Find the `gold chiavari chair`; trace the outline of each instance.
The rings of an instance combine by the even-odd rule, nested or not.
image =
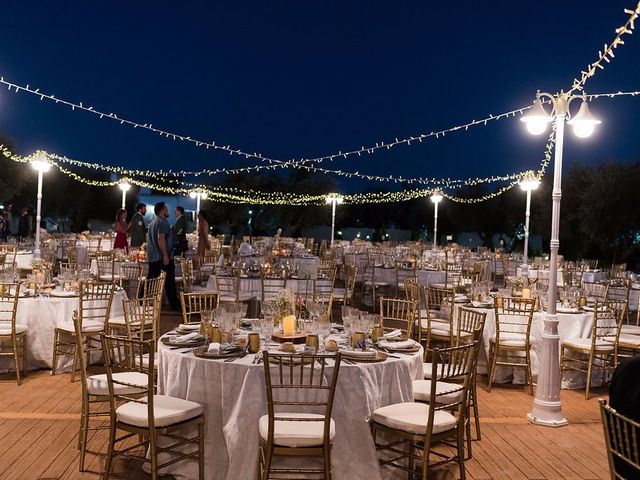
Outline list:
[[[600,283],[592,282],[583,282],[583,288],[588,301],[588,302],[593,303],[604,303],[607,298],[608,285]]]
[[[593,270],[597,269],[598,267],[598,259],[583,259],[579,262],[581,263],[587,268]]]
[[[625,480],[633,478],[640,478],[640,423],[624,416],[608,405],[605,399],[599,399],[599,403],[604,433],[610,472],[612,480]]]
[[[285,289],[287,282],[287,278],[286,274],[281,277],[275,277],[268,275],[265,271],[261,271],[260,281],[261,283],[261,301],[263,302],[273,300],[277,297],[280,290]]]
[[[219,295],[215,292],[194,292],[190,293],[184,293],[181,295],[182,303],[182,315],[184,324],[196,323],[200,323],[201,319],[201,313],[204,311],[211,311],[218,308],[219,300]]]
[[[536,300],[530,299],[507,297],[498,297],[494,298],[496,325],[496,333],[490,339],[488,391],[490,391],[497,366],[507,366],[515,368],[523,368],[525,372],[525,384],[529,383],[529,392],[533,396],[533,386],[530,355],[531,345],[535,339],[532,340],[530,332]],[[498,360],[502,352],[506,355],[506,360]],[[525,362],[521,361],[523,355]]]
[[[81,283],[79,293],[79,307],[77,311],[82,325],[80,341],[87,344],[85,350],[87,357],[87,363],[90,363],[91,352],[100,350],[99,335],[104,332],[109,318],[115,287],[112,283],[99,283],[95,284]],[[75,381],[75,374],[77,367],[78,357],[80,353],[77,347],[75,325],[73,320],[56,325],[54,330],[52,375],[56,374],[59,356],[73,356],[73,363],[71,381]]]
[[[332,297],[335,282],[337,267],[322,267],[318,269],[318,276],[313,283],[313,293],[314,301],[320,301]]]
[[[236,303],[240,301],[240,270],[235,268],[223,273],[221,272],[215,272],[215,279],[216,291],[219,295],[219,301],[222,303]]]
[[[153,363],[155,356],[153,340],[143,341],[103,335],[102,341],[105,354],[109,397],[110,431],[107,455],[105,463],[104,479],[109,478],[114,457],[123,456],[150,464],[152,478],[156,479],[160,470],[172,464],[189,459],[197,461],[199,468],[199,480],[204,480],[204,415],[200,404],[179,398],[155,394],[155,383],[153,371],[143,366],[143,355],[148,355],[148,363]],[[146,377],[146,382],[138,382],[117,379],[116,374],[122,372],[141,374]],[[118,386],[136,388],[136,394],[121,393],[117,390]],[[168,460],[159,464],[158,453],[168,454]],[[131,439],[137,437],[139,441],[131,446]],[[120,450],[118,446],[123,442],[127,442]],[[192,435],[193,428],[197,429],[197,435]],[[117,431],[122,431],[123,435],[117,436]],[[137,448],[141,449],[139,454],[134,453]],[[161,447],[159,443],[160,439],[164,440]]]
[[[19,297],[20,285],[15,283],[0,283],[0,358],[5,357],[11,357],[15,368],[17,385],[21,385],[20,363],[22,363],[22,375],[26,376],[27,358],[27,337],[28,329],[26,325],[18,325],[16,322],[17,309]],[[8,350],[4,351],[6,346],[8,346]]]
[[[415,267],[410,268],[410,267],[405,266],[403,262],[396,262],[395,266],[396,280],[396,289],[395,296],[398,297],[400,291],[406,292],[405,284],[407,280],[417,278],[417,272]]]
[[[82,402],[80,428],[78,438],[78,447],[80,451],[79,468],[81,472],[85,471],[85,461],[86,453],[98,453],[87,450],[88,436],[90,431],[104,430],[109,428],[108,425],[103,425],[96,422],[94,427],[89,427],[89,420],[93,418],[109,417],[109,411],[104,409],[104,403],[109,400],[109,392],[106,374],[99,374],[89,375],[89,366],[84,357],[90,355],[86,348],[88,344],[82,340],[82,319],[76,310],[73,316],[75,331],[76,346],[78,353],[78,361],[82,387]],[[139,384],[146,385],[147,378],[145,374],[133,372],[114,373],[114,377],[120,381],[130,384]],[[116,384],[116,390],[121,394],[139,395],[145,391],[123,384]]]
[[[416,312],[417,306],[415,301],[396,299],[382,297],[380,300],[380,314],[382,318],[382,324],[383,330],[387,333],[397,329],[401,331],[403,339],[407,339],[412,338],[412,334],[416,316]]]
[[[607,289],[606,300],[608,302],[612,301],[623,302],[628,308],[630,296],[630,285],[620,284],[616,285],[614,284],[610,284]],[[629,323],[629,309],[625,308],[622,319],[624,323]]]
[[[585,399],[589,400],[589,392],[591,384],[591,373],[600,370],[604,385],[607,374],[612,372],[617,364],[617,357],[618,343],[622,313],[619,308],[607,303],[595,304],[591,338],[574,338],[563,341],[561,345],[561,375],[566,371],[577,371],[586,373]]]
[[[424,287],[425,309],[426,325],[422,325],[422,331],[420,336],[425,346],[425,352],[429,350],[433,341],[437,343],[443,343],[447,346],[452,346],[454,342],[455,331],[454,324],[455,289],[451,288]]]
[[[345,276],[344,280],[345,288],[337,287],[339,288],[334,287],[333,292],[333,297],[335,301],[341,304],[348,305],[352,304],[356,282],[358,267],[351,264],[345,264],[344,267]]]
[[[335,392],[341,361],[340,353],[333,355],[271,355],[266,349],[263,354],[268,413],[259,419],[258,426],[260,440],[259,463],[259,479],[264,480],[271,478],[288,478],[312,475],[327,479],[331,479],[331,451],[336,431],[335,422],[331,417]],[[294,469],[274,467],[273,458],[282,456],[309,457],[319,457],[323,459],[322,468],[307,467]]]
[[[126,291],[128,298],[137,298],[141,283],[143,274],[143,267],[141,263],[137,262],[121,262],[119,269],[119,275],[121,279],[121,285]]]
[[[409,472],[409,478],[421,478],[425,480],[429,478],[429,469],[449,462],[457,462],[461,480],[466,478],[464,459],[464,433],[469,391],[475,358],[475,351],[479,345],[475,342],[450,348],[433,350],[432,378],[439,380],[429,381],[429,387],[424,396],[427,400],[388,405],[377,409],[372,414],[371,428],[375,445],[378,451],[386,451],[390,456],[379,457],[379,464]],[[456,452],[449,455],[445,452],[432,450],[432,445],[444,443],[454,446]],[[443,381],[457,378],[463,379],[461,384]],[[378,439],[378,433],[386,434],[383,439]]]
[[[145,277],[139,290],[139,296],[142,298],[152,297],[154,300],[154,327],[156,332],[159,332],[159,326],[161,310],[164,292],[164,287],[166,279],[166,273],[162,271],[158,277],[151,279]]]
[[[18,248],[18,244],[0,244],[0,254],[4,254],[5,257],[2,263],[7,264],[16,264],[16,259]]]
[[[97,265],[97,277],[100,282],[110,282],[120,284],[122,280],[120,273],[120,262],[116,262],[114,254],[111,252],[98,252],[95,258]]]

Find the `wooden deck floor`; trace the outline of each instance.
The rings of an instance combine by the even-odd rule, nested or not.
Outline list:
[[[478,388],[482,435],[482,440],[473,444],[473,458],[466,463],[467,477],[473,480],[490,479],[549,479],[610,479],[598,408],[597,397],[606,395],[606,389],[595,390],[590,401],[584,401],[584,391],[562,391],[562,397],[565,416],[571,422],[569,426],[557,429],[533,426],[525,419],[532,406],[532,397],[517,387],[496,387],[488,394],[484,389],[485,384],[482,378]],[[79,381],[71,384],[69,374],[51,376],[47,370],[29,373],[20,388],[10,377],[0,376],[0,480],[97,479],[97,474],[78,472],[77,434],[81,404],[81,389]],[[120,460],[115,466],[113,478],[140,479],[150,478],[137,463]],[[103,453],[106,449],[106,432],[98,431],[91,436],[90,449]],[[87,466],[91,471],[102,472],[104,459],[103,455],[88,455]]]

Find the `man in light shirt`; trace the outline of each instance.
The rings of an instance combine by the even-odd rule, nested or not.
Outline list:
[[[148,225],[147,245],[148,279],[159,278],[161,270],[166,272],[165,287],[165,292],[172,310],[176,311],[181,310],[181,305],[177,296],[175,280],[175,265],[173,259],[173,245],[172,230],[168,221],[169,213],[167,206],[164,202],[155,203],[154,210],[156,217]]]

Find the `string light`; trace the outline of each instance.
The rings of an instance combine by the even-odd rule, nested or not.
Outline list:
[[[602,50],[598,52],[598,56],[596,60],[587,66],[586,70],[581,71],[580,79],[574,79],[572,89],[567,93],[571,94],[577,90],[582,90],[588,79],[595,75],[598,70],[604,69],[604,63],[610,63],[615,56],[614,51],[617,47],[624,44],[622,36],[628,34],[632,34],[635,27],[635,22],[640,14],[640,2],[638,2],[634,10],[626,9],[624,11],[629,17],[626,23],[615,30],[616,36],[610,44],[605,43]]]

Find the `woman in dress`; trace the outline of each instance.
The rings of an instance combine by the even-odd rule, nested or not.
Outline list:
[[[211,248],[209,240],[209,227],[207,215],[205,210],[200,210],[198,214],[198,254],[200,257],[204,257],[205,251]]]
[[[119,249],[128,250],[127,233],[131,226],[126,220],[127,214],[126,210],[121,208],[117,211],[116,220],[114,226],[116,233],[116,235],[113,249]]]

